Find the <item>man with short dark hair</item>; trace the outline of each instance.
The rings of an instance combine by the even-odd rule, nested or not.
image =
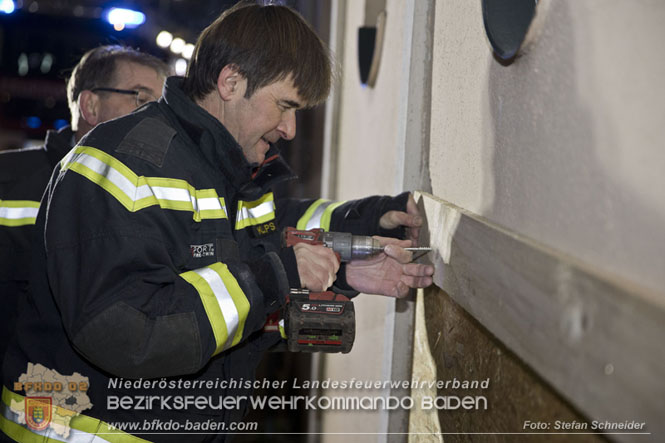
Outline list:
[[[99,123],[127,114],[146,102],[155,100],[160,96],[164,81],[169,72],[167,65],[156,57],[127,47],[113,45],[96,47],[85,54],[73,70],[67,85],[68,102],[71,112],[71,127],[48,131],[44,146],[36,148],[0,152],[0,291],[2,306],[2,318],[0,322],[0,359],[13,330],[16,313],[16,303],[27,291],[32,232],[39,203],[54,167],[82,136]]]
[[[36,258],[34,286],[5,361],[5,396],[18,404],[35,394],[25,382],[50,371],[86,377],[87,402],[57,405],[87,416],[83,421],[71,420],[70,429],[83,439],[110,429],[109,423],[133,423],[133,433],[153,432],[166,423],[180,432],[198,429],[212,421],[217,435],[192,432],[186,436],[158,433],[144,436],[153,441],[223,441],[225,427],[243,418],[254,383],[254,371],[263,353],[281,340],[279,333],[263,331],[266,318],[285,304],[290,287],[321,291],[335,284],[339,290],[358,291],[401,297],[411,288],[431,285],[432,267],[410,263],[409,240],[382,239],[387,249],[372,260],[341,265],[332,251],[322,246],[300,244],[288,249],[280,246],[281,227],[320,228],[363,234],[393,234],[406,227],[415,235],[420,222],[410,194],[334,203],[323,200],[275,200],[270,186],[294,176],[272,144],[296,136],[295,111],[324,101],[330,88],[331,67],[326,48],[300,15],[286,7],[241,4],[223,13],[199,38],[186,79],[169,77],[161,99],[127,116],[95,127],[63,161],[50,183],[36,223],[45,240]],[[19,441],[27,441],[39,432],[22,425],[20,411],[6,406],[2,431]],[[138,441],[136,436],[115,431],[116,441]]]

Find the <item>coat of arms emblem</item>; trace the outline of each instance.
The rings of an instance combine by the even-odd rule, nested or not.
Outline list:
[[[27,426],[34,430],[43,430],[47,428],[51,420],[52,408],[51,410],[52,401],[51,397],[25,397],[25,414]]]

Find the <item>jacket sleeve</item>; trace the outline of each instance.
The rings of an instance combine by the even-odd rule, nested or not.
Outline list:
[[[63,160],[64,169],[55,180],[48,198],[45,232],[46,262],[50,287],[62,318],[64,328],[75,348],[93,364],[114,375],[131,378],[168,376],[193,373],[204,367],[211,357],[239,344],[264,324],[267,314],[283,304],[288,285],[281,262],[276,254],[266,254],[254,263],[246,263],[233,258],[191,270],[185,267],[189,251],[189,239],[182,237],[182,229],[177,229],[175,217],[166,215],[173,211],[190,211],[193,217],[213,217],[216,213],[213,203],[220,200],[190,188],[196,207],[188,200],[169,200],[170,196],[182,195],[188,188],[173,188],[178,182],[136,176],[128,167],[100,151],[79,148]]]
[[[336,202],[324,199],[313,200],[309,199],[300,200],[283,198],[276,201],[276,214],[278,226],[282,229],[289,226],[302,230],[321,228],[327,231],[346,232],[356,235],[378,235],[388,237],[405,238],[405,230],[401,227],[391,230],[380,228],[379,221],[382,215],[391,210],[405,211],[410,192],[405,192],[394,197],[386,196],[374,196],[356,200]],[[348,296],[354,296],[359,294],[347,284],[345,276],[345,267],[343,263],[338,272],[336,281],[333,289]]]
[[[390,237],[404,238],[405,233],[403,228],[398,228],[391,230],[384,229],[379,226],[379,220],[387,212],[391,210],[405,211],[409,193],[405,192],[394,197],[388,196],[374,196],[356,200],[336,202],[324,199],[313,200],[309,199],[300,200],[283,198],[277,200],[276,205],[278,225],[282,228],[289,226],[293,226],[300,230],[322,228],[327,231],[349,232],[355,235],[378,235]]]

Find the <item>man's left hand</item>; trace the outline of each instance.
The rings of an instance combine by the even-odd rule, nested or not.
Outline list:
[[[365,260],[354,260],[346,264],[346,282],[357,291],[369,294],[376,294],[400,298],[407,296],[410,288],[423,288],[432,284],[433,266],[411,263],[412,257],[412,252],[402,249],[411,246],[411,240],[400,240],[382,237],[375,237],[386,247],[383,253]]]
[[[407,239],[411,241],[411,244],[407,246],[417,246],[420,228],[422,225],[423,221],[412,193],[410,194],[407,203],[406,212],[393,210],[385,213],[379,220],[380,227],[384,229],[394,229],[400,226],[406,227],[407,235]]]

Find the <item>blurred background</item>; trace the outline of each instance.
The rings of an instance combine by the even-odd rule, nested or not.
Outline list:
[[[60,128],[69,124],[70,118],[65,89],[66,81],[72,69],[87,50],[102,44],[122,44],[150,53],[168,62],[177,75],[184,75],[199,33],[224,10],[235,4],[237,0],[137,0],[133,1],[69,0],[0,0],[0,150],[23,148],[42,144],[47,130]],[[298,134],[294,140],[280,145],[284,156],[301,179],[288,182],[276,190],[276,194],[297,197],[317,197],[320,191],[321,159],[323,140],[324,106],[300,112],[297,118]],[[267,355],[257,376],[275,379],[309,378],[310,356],[274,352]],[[270,415],[254,411],[247,420],[259,420],[260,432],[307,432],[307,417],[297,411],[270,411]],[[326,43],[329,37],[330,1],[285,1],[259,2],[285,4],[299,11],[317,31]],[[274,440],[300,441],[297,435],[283,436],[275,435]],[[264,436],[239,436],[239,441],[261,441]],[[287,395],[289,392],[268,392],[269,395]]]
[[[72,68],[87,50],[102,44],[124,44],[152,54],[168,62],[175,72],[184,73],[198,33],[224,9],[236,2],[228,0],[208,1],[147,0],[130,2],[124,1],[72,0],[0,0],[0,149],[21,147],[27,144],[40,143],[48,129],[59,128],[69,122],[64,83]]]
[[[102,44],[124,44],[152,54],[168,62],[177,75],[184,75],[199,33],[223,11],[238,1],[231,0],[0,0],[0,150],[27,147],[41,144],[48,129],[58,129],[70,122],[66,98],[65,83],[73,67],[87,50]],[[315,196],[319,191],[318,178],[320,169],[323,126],[323,106],[311,111],[301,112],[298,118],[298,138],[287,145],[280,146],[301,179],[298,183],[288,183],[284,189],[298,196]],[[299,11],[319,33],[322,39],[327,42],[329,31],[329,1],[318,2],[287,0],[270,2],[289,5]]]

